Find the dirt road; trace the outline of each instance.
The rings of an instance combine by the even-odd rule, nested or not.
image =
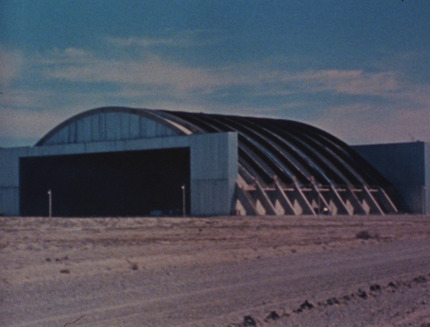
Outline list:
[[[302,217],[272,218],[215,218],[193,219],[157,218],[86,219],[0,218],[0,326],[194,326],[426,326],[430,321],[430,217],[398,217],[331,218]]]

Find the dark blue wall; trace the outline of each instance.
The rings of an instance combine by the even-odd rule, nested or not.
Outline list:
[[[430,144],[419,141],[415,142],[391,144],[361,145],[353,147],[358,153],[368,161],[386,178],[390,181],[398,192],[402,199],[403,210],[412,213],[429,213],[430,203],[429,191],[430,183]]]

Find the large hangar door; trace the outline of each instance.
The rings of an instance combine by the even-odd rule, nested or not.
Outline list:
[[[183,201],[182,185],[186,185],[185,192],[186,210],[189,214],[190,202],[189,190],[190,180],[190,153],[189,148],[86,154],[20,158],[20,213],[24,216],[48,216],[48,190],[52,191],[52,207],[54,216],[76,217],[93,216],[144,216],[154,214],[161,215],[182,215]]]

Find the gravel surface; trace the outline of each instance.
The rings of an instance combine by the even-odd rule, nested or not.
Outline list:
[[[410,326],[430,327],[430,217],[410,216],[389,217],[312,217],[172,218],[0,218],[0,326],[10,327],[25,326],[214,326]]]

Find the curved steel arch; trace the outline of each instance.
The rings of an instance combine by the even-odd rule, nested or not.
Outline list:
[[[42,146],[48,144],[50,139],[51,139],[63,129],[79,121],[91,116],[94,116],[106,113],[116,113],[139,116],[143,117],[156,122],[164,126],[168,129],[174,130],[179,134],[187,135],[186,134],[183,129],[182,129],[156,114],[156,111],[147,109],[140,109],[124,107],[100,107],[80,113],[66,120],[60,124],[50,131],[37,142],[34,146]]]
[[[317,128],[295,121],[225,115],[218,115],[199,113],[169,112],[167,113],[195,125],[203,132],[237,131],[239,138],[239,159],[240,165],[239,174],[244,171],[254,176],[256,188],[253,198],[266,203],[265,212],[275,212],[274,206],[270,202],[269,195],[273,196],[273,186],[279,184],[278,177],[286,187],[294,183],[296,200],[301,196],[302,213],[316,213],[320,211],[321,201],[325,207],[331,206],[336,208],[336,212],[349,213],[376,213],[380,214],[398,212],[396,207],[384,188],[389,185],[382,176],[343,142],[331,135]],[[292,202],[284,194],[275,196],[281,196],[284,203],[290,202],[290,211],[295,212]],[[246,188],[253,190],[252,186],[248,185],[241,190],[246,192]],[[316,210],[312,207],[318,202]],[[297,175],[292,175],[293,170]],[[263,188],[267,188],[265,194]]]
[[[299,122],[287,120],[175,111],[141,109],[118,107],[103,107],[84,112],[65,121],[46,134],[35,146],[49,145],[51,140],[64,129],[88,117],[108,113],[118,113],[141,117],[159,124],[176,135],[183,135],[237,131],[238,137],[239,173],[237,188],[237,200],[247,214],[267,213],[318,214],[324,208],[330,208],[329,212],[333,214],[340,213],[348,214],[373,213],[383,214],[397,212],[397,208],[388,194],[390,184],[368,163],[357,154],[346,144],[332,135],[318,128]]]

